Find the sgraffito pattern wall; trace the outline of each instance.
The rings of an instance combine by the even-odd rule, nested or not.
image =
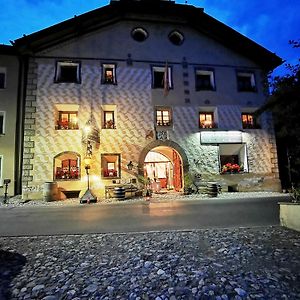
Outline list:
[[[93,143],[93,161],[91,167],[91,185],[96,195],[103,195],[103,186],[112,182],[101,177],[101,154],[114,153],[121,155],[121,181],[126,182],[134,173],[127,170],[127,163],[132,160],[136,166],[142,150],[155,139],[155,134],[147,136],[150,132],[154,132],[154,109],[151,91],[151,72],[148,64],[136,63],[132,66],[127,66],[125,62],[118,62],[117,69],[117,85],[101,85],[101,62],[94,60],[82,60],[81,65],[81,84],[69,83],[54,83],[55,59],[45,58],[37,60],[38,64],[36,68],[37,88],[35,100],[36,110],[33,119],[35,131],[31,132],[32,136],[28,140],[29,151],[31,156],[28,173],[31,177],[27,182],[27,186],[41,187],[44,182],[53,180],[53,159],[58,154],[67,151],[73,151],[79,154],[81,158],[81,179],[76,181],[59,181],[59,186],[66,189],[84,190],[86,186],[86,177],[83,163],[86,147],[82,142],[82,129],[92,114],[101,133],[100,138],[100,145]],[[219,147],[215,145],[201,145],[198,118],[199,110],[198,106],[189,104],[172,106],[173,118],[173,126],[169,131],[169,138],[183,148],[187,157],[191,172],[214,175],[216,179],[221,181],[219,173]],[[249,168],[254,177],[258,174],[273,174],[277,169],[273,151],[274,141],[270,131],[263,129],[261,130],[248,130],[243,133],[243,140],[247,145]],[[79,130],[56,130],[57,105],[68,104],[78,105],[78,116]],[[241,130],[241,109],[239,105],[217,105],[219,124],[223,130]],[[116,123],[116,129],[102,129],[102,113],[103,105],[115,105]]]

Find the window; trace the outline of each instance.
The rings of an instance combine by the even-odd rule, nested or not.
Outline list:
[[[181,45],[184,41],[184,37],[183,34],[178,31],[175,30],[171,32],[168,36],[169,39],[171,43],[177,46]]]
[[[222,174],[233,173],[248,172],[248,163],[246,145],[244,144],[222,144],[219,146],[220,158],[220,171]]]
[[[80,73],[80,63],[78,62],[57,62],[56,69],[55,82],[60,83],[79,83],[81,82]]]
[[[6,68],[2,67],[0,67],[0,89],[4,89],[6,86]]]
[[[132,38],[136,41],[141,42],[145,41],[148,37],[148,33],[145,29],[138,27],[140,28],[134,28],[131,33]]]
[[[171,67],[167,67],[161,66],[162,67],[153,66],[152,69],[152,87],[155,88],[165,88],[164,79],[166,75],[168,82],[168,88],[172,88],[172,84]]]
[[[212,70],[210,70],[196,69],[196,91],[205,90],[209,90],[213,91],[215,90],[214,71]]]
[[[208,128],[215,128],[217,127],[215,122],[214,121],[214,113],[212,112],[200,112],[199,115],[199,127],[203,129]]]
[[[3,161],[3,156],[0,155],[0,186],[4,185],[3,184],[2,177],[2,173],[3,165],[2,167]]]
[[[101,155],[102,171],[102,177],[105,178],[120,178],[120,165],[121,167],[120,158],[120,154],[103,154]]]
[[[103,126],[104,129],[114,129],[116,128],[115,123],[114,111],[104,111],[103,113],[103,117],[104,121]]]
[[[171,110],[166,108],[157,108],[156,111],[156,125],[159,126],[170,126],[171,124],[172,119],[171,118]]]
[[[247,93],[248,91],[252,92],[256,91],[256,86],[254,73],[250,72],[237,71],[237,79],[238,91],[242,92],[246,91]]]
[[[260,127],[257,122],[256,117],[251,113],[242,113],[242,123],[243,129],[259,129]]]
[[[78,124],[78,112],[76,111],[59,111],[58,114],[58,119],[56,129],[61,130],[68,130],[79,129]]]
[[[76,180],[80,178],[80,156],[78,153],[72,152],[63,152],[55,157],[54,160],[54,179],[57,180]]]
[[[116,65],[114,64],[103,64],[102,67],[102,84],[117,84],[116,77]]]
[[[0,111],[0,135],[1,135],[5,134],[5,112]]]

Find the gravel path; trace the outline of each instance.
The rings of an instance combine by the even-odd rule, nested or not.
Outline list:
[[[17,207],[44,206],[57,206],[76,205],[80,205],[80,200],[77,198],[68,199],[60,201],[47,202],[41,199],[39,200],[30,200],[25,201],[21,199],[21,196],[16,196],[8,199],[6,204],[4,204],[3,197],[0,196],[0,207]],[[217,199],[227,199],[248,198],[271,197],[276,197],[279,199],[288,197],[288,194],[279,193],[275,192],[236,192],[232,193],[226,192],[218,195]],[[168,193],[164,194],[152,194],[151,202],[156,202],[167,201],[190,200],[200,200],[213,199],[204,194],[200,194],[184,195],[181,193]],[[146,200],[142,197],[136,197],[134,198],[127,198],[121,201],[119,199],[113,198],[106,199],[102,198],[95,205],[100,205],[110,203],[118,203],[123,202],[130,203],[143,202]]]
[[[300,299],[300,233],[280,227],[264,227],[253,229],[215,229],[179,232],[158,232],[131,234],[108,234],[86,235],[0,238],[0,299],[41,299],[45,300],[68,299],[118,299],[141,300],[152,299],[156,300],[201,299],[221,300],[234,299]]]

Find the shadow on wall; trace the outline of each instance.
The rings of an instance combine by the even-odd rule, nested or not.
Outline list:
[[[11,282],[21,271],[23,267],[26,263],[26,258],[23,256],[19,254],[6,251],[4,251],[0,249],[0,299],[11,299],[11,291],[9,288]]]

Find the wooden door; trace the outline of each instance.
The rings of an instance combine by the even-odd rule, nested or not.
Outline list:
[[[177,152],[173,150],[173,155],[174,173],[174,188],[176,191],[180,191],[182,188],[182,166],[181,159]]]

